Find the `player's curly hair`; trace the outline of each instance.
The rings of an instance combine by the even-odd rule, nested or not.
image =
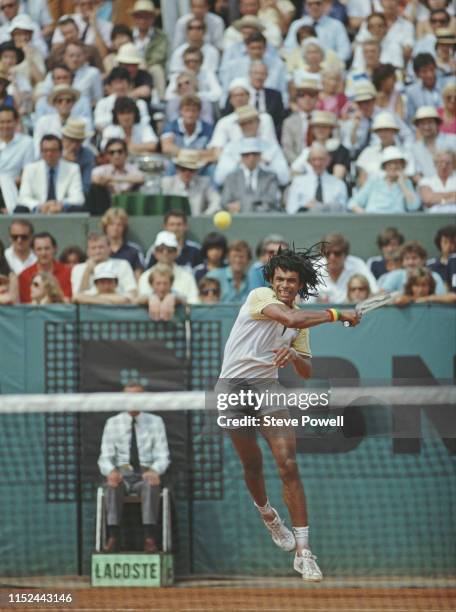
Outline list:
[[[263,274],[266,281],[272,283],[275,271],[278,268],[288,271],[294,271],[298,273],[300,281],[304,287],[298,292],[302,299],[307,299],[313,296],[317,296],[318,292],[317,288],[320,284],[324,284],[322,273],[324,266],[321,253],[322,247],[322,243],[318,243],[307,249],[296,249],[295,247],[283,249],[280,247],[276,255],[272,256],[263,268]]]

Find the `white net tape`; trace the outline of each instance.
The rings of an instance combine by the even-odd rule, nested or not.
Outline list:
[[[83,412],[111,412],[131,410],[148,411],[162,411],[203,410],[208,407],[206,392],[196,391],[187,392],[107,393],[53,394],[20,394],[0,396],[0,413]],[[365,387],[338,387],[330,389],[330,408],[342,408],[354,403],[362,405],[398,405],[431,406],[452,405],[456,407],[456,387],[447,385],[434,386],[386,387],[381,386]],[[287,389],[287,393],[304,393],[321,392],[322,389],[298,388],[300,389]]]

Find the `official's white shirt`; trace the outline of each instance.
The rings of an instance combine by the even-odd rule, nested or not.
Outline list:
[[[298,329],[286,328],[280,323],[263,315],[263,310],[270,304],[284,305],[277,297],[272,289],[267,287],[263,287],[252,290],[241,308],[225,346],[223,362],[220,375],[220,379],[246,378],[267,379],[278,378],[278,368],[274,365],[275,355],[272,350],[291,346],[304,356],[311,357],[309,329]]]
[[[109,258],[107,261],[115,271],[118,277],[118,293],[124,295],[131,292],[136,292],[137,288],[136,280],[133,271],[129,262],[122,259]],[[83,275],[85,271],[87,264],[86,262],[77,264],[73,267],[71,276],[72,290],[73,294],[79,293],[81,291],[80,287]],[[92,273],[89,280],[89,289],[94,288],[93,273]]]
[[[140,412],[136,419],[136,432],[138,452],[140,464],[155,471],[160,475],[165,472],[170,463],[166,431],[162,418],[150,413]],[[108,419],[103,432],[100,455],[98,461],[98,465],[101,473],[106,477],[114,468],[130,463],[131,438],[132,434],[132,418],[128,412],[123,412]],[[125,403],[128,408],[128,394],[125,394]]]

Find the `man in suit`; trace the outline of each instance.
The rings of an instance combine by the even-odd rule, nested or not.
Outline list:
[[[176,175],[163,177],[161,183],[162,193],[166,195],[180,195],[188,198],[192,215],[210,215],[218,211],[220,207],[220,197],[218,193],[211,185],[208,177],[197,175],[197,171],[201,169],[205,164],[200,158],[200,151],[191,149],[180,149],[177,155],[172,160],[176,167]]]
[[[103,552],[113,553],[118,549],[119,532],[124,496],[132,492],[141,496],[142,520],[144,531],[144,551],[148,553],[158,553],[156,542],[156,529],[159,507],[161,477],[170,464],[169,453],[165,427],[162,419],[154,414],[130,410],[109,418],[105,424],[98,463],[100,471],[106,478],[105,490],[108,534],[108,539]],[[140,393],[145,391],[139,382],[131,381],[122,389],[126,393]]]
[[[274,173],[261,169],[259,165],[263,148],[260,141],[256,138],[245,138],[241,143],[241,160],[240,167],[229,174],[224,183],[222,197],[222,207],[232,213],[247,212],[267,212],[278,209],[279,191],[278,180]]]
[[[308,73],[302,73],[294,83],[296,90],[296,102],[298,110],[294,112],[284,121],[282,133],[282,147],[287,161],[291,165],[304,149],[312,144],[312,136],[310,128],[310,124],[312,113],[315,109],[318,101],[318,95],[321,88],[320,78]]]
[[[62,160],[62,142],[60,138],[54,135],[48,134],[43,137],[40,144],[41,160],[26,165],[23,173],[16,212],[35,212],[51,214],[81,209],[84,203],[84,199],[80,169],[78,164]]]
[[[280,137],[281,129],[284,116],[284,107],[281,93],[278,90],[270,88],[264,86],[268,76],[268,67],[263,61],[254,61],[251,66],[249,72],[250,95],[249,104],[255,107],[259,113],[268,113],[272,117],[278,139]],[[233,113],[234,109],[229,100],[223,114]]]

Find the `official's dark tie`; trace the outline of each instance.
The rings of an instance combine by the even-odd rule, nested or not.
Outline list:
[[[56,168],[52,167],[49,170],[49,174],[48,191],[47,200],[55,200],[56,198],[55,185],[55,169]]]
[[[323,202],[323,195],[322,186],[321,175],[319,175],[317,181],[317,186],[315,194],[315,199],[319,202]]]
[[[136,417],[132,417],[131,435],[130,450],[130,464],[135,472],[140,472],[140,465],[138,448],[137,444],[136,425]]]
[[[372,117],[368,117],[367,120],[368,124],[367,128],[367,132],[360,148],[360,152],[370,144],[372,132],[371,131],[373,121]]]

